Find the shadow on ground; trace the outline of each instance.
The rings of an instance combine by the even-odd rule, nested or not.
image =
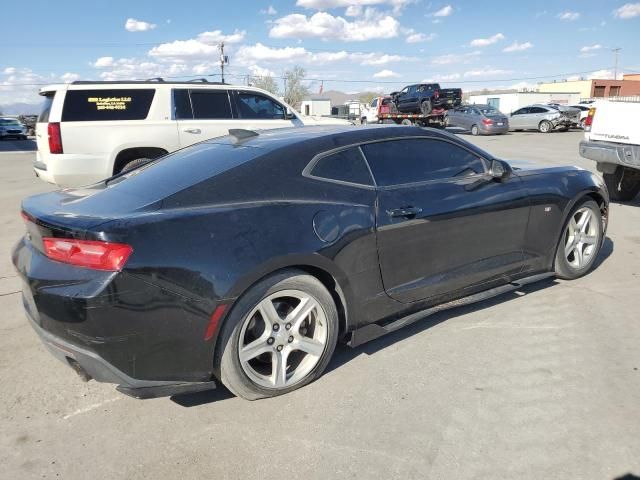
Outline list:
[[[37,151],[37,145],[35,139],[31,138],[26,140],[8,139],[4,139],[0,140],[0,153],[10,153],[29,152],[33,152]]]
[[[550,278],[524,286],[514,291],[472,304],[462,306],[432,314],[427,314],[413,323],[401,329],[357,347],[351,348],[343,344],[338,344],[331,361],[324,374],[335,370],[363,354],[372,355],[394,344],[404,341],[412,336],[435,326],[447,320],[466,314],[483,310],[508,301],[515,300],[522,296],[534,293],[557,285],[558,281],[554,278]],[[183,407],[192,407],[228,399],[234,396],[218,381],[218,387],[214,390],[170,397],[172,401]],[[595,270],[613,253],[614,247],[613,241],[607,236],[594,266]],[[636,477],[621,477],[615,480],[632,480]]]

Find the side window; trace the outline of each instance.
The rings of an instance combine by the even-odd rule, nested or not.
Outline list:
[[[328,179],[372,186],[373,182],[368,168],[363,157],[358,148],[350,148],[345,150],[323,157],[316,163],[310,173],[314,176]]]
[[[371,107],[373,108],[377,107],[378,102],[378,98],[375,98],[371,103]]]
[[[147,118],[156,89],[96,89],[94,90],[68,90],[65,97],[62,116],[62,121],[109,121],[132,120],[143,120]]]
[[[481,158],[465,149],[447,141],[432,139],[404,139],[387,141],[363,145],[362,147],[370,166],[377,184],[381,186],[398,185],[417,182],[450,178],[482,173],[486,170]]]
[[[189,91],[186,89],[173,89],[174,103],[174,109],[175,119],[179,120],[182,119],[193,119],[193,114],[189,97]]]
[[[547,113],[548,110],[545,109],[540,107],[532,107],[529,109],[529,113],[537,114],[540,113]]]
[[[529,113],[529,108],[526,108],[526,107],[515,111],[514,113],[513,111],[513,115],[520,115]]]
[[[285,118],[285,110],[283,106],[267,97],[258,94],[250,93],[238,93],[237,98],[238,100],[237,105],[240,118],[251,119],[262,119],[281,120]]]
[[[50,112],[54,98],[56,92],[47,92],[42,103],[41,107],[41,111],[37,121],[39,122],[46,123],[49,121]]]
[[[190,91],[191,102],[193,110],[193,119],[232,119],[231,108],[227,92],[223,90],[194,90]]]

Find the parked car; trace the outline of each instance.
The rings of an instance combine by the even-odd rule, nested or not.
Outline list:
[[[361,124],[378,123],[380,119],[380,114],[391,113],[391,109],[395,110],[395,106],[390,96],[380,96],[373,99],[367,108],[363,109],[361,119]]]
[[[539,104],[536,104],[521,108],[512,113],[509,118],[510,130],[537,130],[543,133],[548,133],[556,129],[563,131],[567,130],[572,126],[579,123],[579,110],[565,110],[560,107]]]
[[[429,84],[418,84],[406,86],[402,91],[391,93],[391,96],[397,108],[400,113],[420,113],[424,115],[428,115],[435,109],[444,109],[453,108],[460,105],[462,101],[462,90],[458,88],[446,89],[442,89],[439,84],[435,83]]]
[[[21,121],[20,122],[24,124],[27,129],[27,135],[35,135],[35,131],[38,115],[21,115],[17,118]]]
[[[0,140],[11,138],[26,140],[27,138],[27,127],[21,123],[18,119],[12,118],[0,118]]]
[[[268,92],[258,88],[206,82],[167,82],[160,80],[133,82],[93,82],[77,81],[70,84],[45,87],[39,92],[45,99],[37,125],[37,156],[34,166],[35,175],[48,182],[64,186],[78,186],[93,183],[186,146],[211,138],[228,134],[229,129],[266,129],[325,124],[350,124],[347,120],[318,117],[303,117],[288,105]]]
[[[637,120],[640,115],[640,103],[599,101],[591,108],[585,123],[585,132],[584,137],[579,146],[579,153],[583,157],[597,162],[597,168],[602,174],[612,200],[629,201],[634,199],[640,191],[640,130],[637,125]]]
[[[590,109],[590,105],[581,104],[577,104],[579,105],[571,105],[568,107],[574,108],[580,110],[579,117],[579,121],[578,126],[583,129],[585,125],[584,125]]]
[[[446,126],[459,127],[471,132],[472,135],[489,134],[503,134],[508,132],[509,128],[509,121],[507,117],[499,111],[490,105],[475,104],[473,105],[463,105],[447,111],[445,119]]]
[[[262,131],[231,130],[231,136],[205,141],[89,187],[47,193],[25,199],[21,207],[27,230],[11,254],[23,286],[22,299],[29,321],[53,354],[87,378],[119,384],[119,390],[140,397],[213,388],[218,380],[236,394],[249,400],[288,393],[318,378],[328,364],[339,338],[354,346],[445,309],[485,299],[551,276],[574,280],[592,269],[606,233],[608,194],[600,176],[576,167],[513,166],[455,136],[438,130],[409,127],[372,126],[359,128],[332,126]]]

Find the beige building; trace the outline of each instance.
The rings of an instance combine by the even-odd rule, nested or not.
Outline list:
[[[596,79],[569,81],[559,81],[542,83],[538,84],[538,92],[578,92],[582,98],[599,98],[621,96],[633,96],[640,95],[640,75],[631,75],[624,75],[622,80],[600,80]]]

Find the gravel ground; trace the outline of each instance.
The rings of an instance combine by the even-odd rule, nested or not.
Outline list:
[[[200,394],[141,401],[122,396],[109,385],[81,382],[71,370],[50,356],[27,324],[21,306],[18,281],[9,260],[9,250],[24,229],[17,211],[22,197],[51,189],[33,176],[30,166],[34,156],[32,142],[0,142],[0,252],[0,406],[0,479],[58,478],[77,479],[215,478],[220,479],[342,478],[383,479],[613,479],[628,474],[640,475],[640,327],[637,304],[640,291],[640,203],[611,205],[609,236],[594,272],[574,282],[549,281],[488,301],[439,314],[386,337],[354,349],[339,347],[327,373],[318,381],[290,395],[251,403],[232,397],[224,388]],[[580,132],[547,134],[524,133],[493,137],[464,137],[504,158],[521,158],[556,164],[572,163],[593,169],[594,165],[576,155]]]

